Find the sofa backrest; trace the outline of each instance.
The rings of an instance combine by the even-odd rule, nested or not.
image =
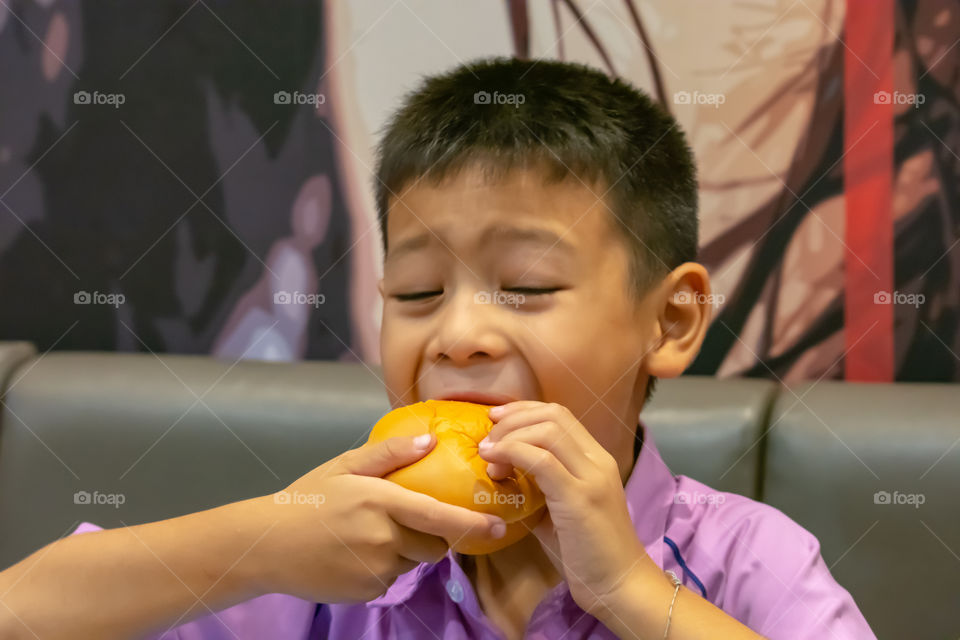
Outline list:
[[[28,343],[0,343],[0,570],[75,528],[82,520],[113,527],[159,520],[279,490],[310,469],[366,440],[370,428],[389,408],[378,368],[355,363],[227,361],[201,356],[68,352],[38,355]],[[960,590],[960,510],[953,490],[960,485],[960,395],[955,385],[859,385],[825,381],[789,389],[764,380],[687,377],[662,381],[643,417],[670,468],[719,489],[759,498],[779,508],[819,538],[824,557],[838,581],[850,590],[879,637],[952,638],[959,634],[955,602]],[[889,491],[893,504],[874,503],[877,491]]]
[[[55,352],[39,357],[20,348],[12,366],[0,418],[0,554],[0,567],[8,565],[87,520],[108,528],[163,519],[278,490],[325,461],[364,442],[372,425],[390,408],[378,368],[355,363],[314,361],[294,363],[234,362],[199,356],[110,353]],[[741,454],[756,440],[773,386],[763,380],[721,381],[705,380],[664,381],[657,404],[644,416],[665,458],[678,472],[698,476],[720,488],[756,496],[757,449]],[[695,407],[684,398],[691,391],[701,398]]]
[[[836,579],[853,594],[868,621],[880,638],[960,638],[960,389],[959,385],[926,383],[862,384],[824,381],[785,389],[778,396],[767,435],[762,492],[764,501],[780,509],[819,538],[823,557]]]

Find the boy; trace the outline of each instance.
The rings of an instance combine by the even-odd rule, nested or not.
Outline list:
[[[324,504],[279,504],[269,495],[157,523],[72,537],[53,543],[1,574],[3,637],[124,637],[149,631],[162,638],[619,638],[873,638],[850,595],[831,578],[814,537],[773,508],[727,493],[721,506],[678,502],[674,496],[711,490],[691,479],[671,475],[638,415],[658,376],[680,376],[702,344],[710,316],[708,274],[695,260],[697,246],[696,181],[692,155],[675,121],[640,92],[583,65],[493,58],[429,79],[407,99],[387,128],[379,150],[377,199],[385,252],[381,349],[385,382],[393,407],[431,398],[466,399],[490,404],[495,427],[480,449],[492,477],[503,477],[514,468],[533,475],[546,496],[547,512],[532,534],[494,554],[466,558],[448,548],[469,530],[503,536],[503,521],[402,489],[380,477],[418,459],[436,444],[431,437],[394,440],[349,451],[303,476],[286,490],[325,496]]]

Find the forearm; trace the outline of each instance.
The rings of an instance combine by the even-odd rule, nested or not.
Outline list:
[[[659,640],[664,637],[671,600],[673,604],[668,636],[670,640],[687,640],[712,638],[755,640],[763,638],[699,595],[681,586],[674,602],[675,586],[653,561],[646,557],[632,573],[616,597],[594,615],[622,640]]]
[[[4,638],[126,638],[142,633],[157,632],[262,594],[260,556],[256,551],[257,543],[269,526],[252,516],[259,503],[254,499],[154,523],[71,536],[47,545],[0,574],[0,635]]]

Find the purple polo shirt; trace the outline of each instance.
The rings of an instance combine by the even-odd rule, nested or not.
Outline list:
[[[875,637],[849,593],[834,580],[820,555],[818,539],[775,508],[732,493],[718,492],[685,476],[673,476],[663,461],[648,430],[644,428],[641,452],[624,488],[629,510],[638,537],[657,566],[674,571],[693,592],[699,594],[768,639],[806,639],[861,640]],[[267,637],[294,640],[382,640],[388,638],[416,638],[501,640],[503,636],[482,611],[458,554],[450,552],[436,564],[423,563],[397,579],[383,596],[364,604],[318,604],[282,594],[264,595],[170,629],[154,638],[158,640],[256,640]],[[529,640],[566,639],[609,639],[616,638],[604,625],[578,608],[563,581],[550,590],[531,615],[524,638]],[[100,529],[96,525],[83,522],[73,534]]]

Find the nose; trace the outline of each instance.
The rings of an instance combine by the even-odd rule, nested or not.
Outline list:
[[[486,357],[493,359],[499,358],[506,352],[508,345],[501,322],[502,313],[497,304],[490,303],[488,296],[462,288],[444,301],[444,307],[438,315],[438,325],[434,333],[430,351],[436,361],[446,360],[451,364],[465,364]]]

